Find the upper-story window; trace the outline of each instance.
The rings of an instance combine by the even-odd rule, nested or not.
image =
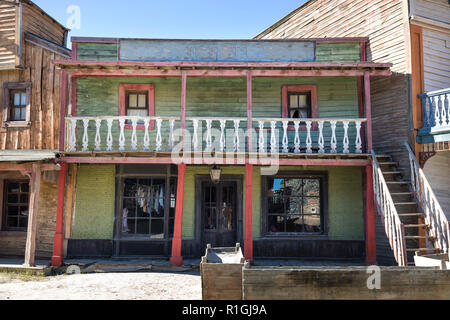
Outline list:
[[[148,92],[144,91],[143,92],[131,91],[127,91],[126,94],[126,115],[129,116],[141,116],[145,117],[148,116]]]
[[[282,118],[302,119],[313,118],[318,118],[317,88],[315,85],[284,85],[282,88]],[[302,121],[302,129],[304,125]],[[294,128],[290,125],[290,129]],[[312,129],[316,129],[314,125]]]
[[[147,117],[155,115],[154,108],[154,88],[153,84],[119,84],[119,116],[130,116]],[[125,127],[127,129],[132,129],[132,122],[127,119]],[[137,129],[144,129],[144,123],[141,119],[138,123]],[[154,129],[154,121],[150,121],[149,130]]]
[[[301,92],[289,92],[288,107],[288,117],[295,119],[303,119],[312,117],[311,100],[311,93],[309,92],[305,93]]]
[[[31,84],[32,83],[5,83],[3,87],[4,91],[3,112],[3,125],[9,127],[13,127],[30,126]]]

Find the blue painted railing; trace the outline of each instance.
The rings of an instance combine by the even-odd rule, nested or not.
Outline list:
[[[450,110],[449,106],[450,96],[450,88],[445,89],[421,94],[418,97],[422,99],[423,113],[423,128],[420,130],[423,132],[429,132],[444,129],[450,128]]]

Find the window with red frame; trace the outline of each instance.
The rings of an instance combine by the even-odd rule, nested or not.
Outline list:
[[[154,116],[154,86],[151,84],[120,84],[119,91],[119,116],[136,116],[143,117]],[[144,129],[144,122],[139,120],[137,129]],[[130,130],[132,122],[128,120],[126,123],[126,128]],[[154,122],[150,121],[150,130],[154,129]]]
[[[318,118],[317,91],[317,87],[314,85],[286,85],[282,87],[282,114],[283,118],[302,119],[314,118]]]

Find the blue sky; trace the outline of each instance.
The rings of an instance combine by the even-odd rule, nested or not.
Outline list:
[[[248,39],[253,37],[302,4],[306,0],[230,0],[226,1],[212,0],[125,0],[34,0],[36,4],[65,26],[71,14],[67,13],[69,6],[74,5],[79,6],[81,15],[80,24],[81,28],[72,30],[69,36],[117,37],[160,38]]]

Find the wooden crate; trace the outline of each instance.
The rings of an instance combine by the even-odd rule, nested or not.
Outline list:
[[[202,258],[200,266],[202,285],[202,296],[203,300],[242,300],[242,269],[245,261],[239,242],[236,247],[220,248],[211,248],[211,245],[207,244],[206,254]]]

